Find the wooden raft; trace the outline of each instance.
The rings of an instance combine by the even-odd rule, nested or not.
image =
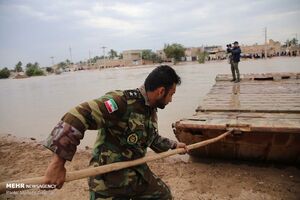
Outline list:
[[[174,124],[174,131],[178,140],[188,144],[197,142],[217,136],[226,130],[234,129],[235,134],[221,141],[201,149],[191,151],[191,155],[206,157],[274,161],[293,163],[300,163],[300,73],[269,73],[267,74],[246,74],[241,76],[242,81],[239,83],[230,82],[232,75],[218,75],[216,78],[216,83],[212,88],[196,111],[195,115],[179,121]]]

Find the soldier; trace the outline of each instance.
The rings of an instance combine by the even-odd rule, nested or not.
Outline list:
[[[57,188],[61,188],[65,180],[66,170],[64,166],[66,160],[71,161],[76,151],[76,147],[84,136],[85,130],[98,130],[98,135],[94,145],[92,158],[90,162],[90,166],[98,166],[121,161],[128,161],[144,157],[148,146],[156,152],[163,152],[170,149],[183,148],[187,151],[187,146],[183,143],[173,141],[158,134],[157,125],[157,108],[163,109],[170,102],[176,90],[176,85],[181,85],[181,80],[173,68],[165,65],[156,68],[149,74],[144,83],[144,85],[137,89],[124,91],[118,90],[109,92],[98,99],[83,103],[67,112],[58,124],[53,130],[47,139],[45,147],[54,152],[51,162],[46,170],[44,183],[56,184]],[[89,178],[90,199],[111,199],[115,200],[122,199],[172,199],[170,191],[167,185],[159,178],[152,173],[147,164],[143,164],[135,167],[128,168]]]

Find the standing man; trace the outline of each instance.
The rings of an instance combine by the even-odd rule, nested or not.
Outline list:
[[[232,44],[234,44],[233,48],[227,48],[227,52],[230,53],[231,53],[231,58],[230,62],[231,66],[231,70],[233,79],[231,81],[236,83],[240,82],[240,75],[238,67],[238,63],[240,62],[240,58],[241,50],[237,41],[236,41]]]
[[[181,85],[181,80],[173,68],[165,65],[156,68],[149,74],[144,83],[140,88],[131,90],[118,90],[107,93],[98,99],[83,103],[67,112],[48,137],[45,147],[54,152],[51,162],[46,171],[44,183],[56,184],[57,188],[61,188],[65,180],[66,170],[64,166],[66,160],[71,161],[81,140],[84,136],[85,130],[98,130],[98,136],[95,142],[93,150],[93,154],[90,165],[95,167],[116,162],[133,160],[144,157],[148,146],[156,152],[163,152],[170,149],[183,148],[187,150],[187,146],[183,143],[173,141],[158,134],[157,117],[157,108],[163,109],[170,102],[176,90],[176,85]],[[128,199],[157,199],[168,200],[173,198],[167,185],[159,178],[152,173],[147,164],[143,164],[138,166],[128,168],[89,178],[90,199],[94,200],[107,199],[119,200]]]

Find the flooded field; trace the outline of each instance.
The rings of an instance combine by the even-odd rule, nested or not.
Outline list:
[[[52,129],[63,115],[67,111],[74,106],[85,101],[100,97],[108,91],[116,89],[127,89],[139,87],[153,67],[135,67],[133,68],[117,68],[101,70],[64,73],[65,74],[14,80],[16,79],[0,80],[0,133],[11,134],[20,137],[33,137],[39,140],[45,139]],[[175,139],[171,126],[175,121],[193,114],[196,108],[214,83],[214,79],[217,74],[224,73],[231,73],[229,64],[225,61],[220,62],[212,62],[204,64],[198,64],[194,63],[175,66],[175,69],[182,78],[182,85],[178,87],[172,103],[167,106],[164,110],[159,110],[159,130],[161,135]],[[274,58],[266,60],[252,60],[242,61],[239,66],[241,73],[287,72],[300,72],[300,57],[294,58]],[[87,131],[80,147],[87,146],[92,146],[97,131]]]

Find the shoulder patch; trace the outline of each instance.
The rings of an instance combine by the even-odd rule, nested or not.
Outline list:
[[[142,97],[139,91],[137,90],[126,90],[125,89],[124,94],[127,99],[138,99],[142,98]]]
[[[118,111],[118,107],[115,101],[113,100],[115,99],[110,99],[104,102],[104,103],[106,107],[106,108],[110,114],[111,113],[112,113],[116,111],[117,109]]]
[[[133,133],[134,134],[130,134],[127,139],[128,144],[132,145],[137,143],[138,139],[138,138],[137,134]]]

